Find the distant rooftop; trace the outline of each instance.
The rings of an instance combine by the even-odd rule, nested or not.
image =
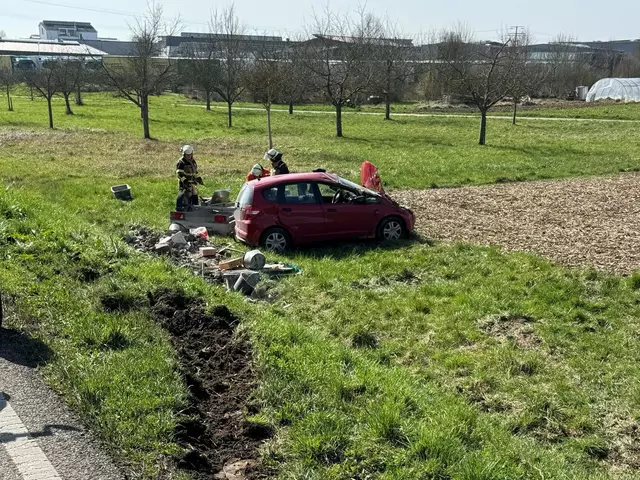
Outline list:
[[[62,21],[44,20],[40,23],[46,27],[57,28],[74,28],[79,31],[94,32],[98,33],[95,28],[88,22]]]
[[[219,39],[226,39],[231,38],[235,40],[248,41],[267,41],[282,42],[284,39],[280,36],[249,35],[229,35],[218,33],[210,33],[188,32],[181,32],[180,37],[196,38]]]
[[[80,44],[79,42],[67,41],[25,40],[16,40],[0,39],[0,55],[33,55],[88,56],[104,56],[105,52],[89,46]]]
[[[413,39],[390,38],[369,38],[368,41],[375,45],[382,46],[388,46],[403,47],[412,46],[413,42]],[[354,43],[362,40],[360,37],[330,35],[318,34],[313,34],[314,37],[320,39],[336,42],[347,43]]]

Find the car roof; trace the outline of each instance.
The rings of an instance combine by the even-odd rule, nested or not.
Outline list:
[[[253,180],[249,182],[254,188],[262,188],[284,183],[308,181],[322,181],[337,182],[339,178],[337,175],[324,172],[307,172],[305,173],[291,173],[265,177],[258,180]]]

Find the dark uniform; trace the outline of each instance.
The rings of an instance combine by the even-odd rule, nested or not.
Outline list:
[[[176,210],[179,211],[183,210],[187,205],[199,205],[199,197],[196,185],[198,183],[202,183],[202,179],[198,175],[197,163],[195,158],[187,159],[186,160],[183,155],[179,160],[176,167],[176,171],[179,181],[179,190],[176,203]]]
[[[276,161],[272,161],[272,175],[290,174],[287,164],[282,160],[280,153],[279,157],[276,157]]]

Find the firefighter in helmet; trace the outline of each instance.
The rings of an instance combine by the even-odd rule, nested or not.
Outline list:
[[[191,205],[199,205],[199,197],[197,184],[204,185],[202,178],[198,174],[197,163],[193,155],[194,150],[191,145],[184,145],[181,149],[182,156],[178,161],[176,168],[176,172],[179,182],[179,190],[176,202],[176,207],[177,211],[181,211]]]

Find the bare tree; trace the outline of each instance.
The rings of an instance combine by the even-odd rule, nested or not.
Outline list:
[[[301,46],[301,40],[296,39],[291,43],[287,38],[287,45],[284,54],[285,61],[280,67],[280,72],[282,75],[282,98],[288,105],[288,112],[291,116],[294,112],[294,104],[303,100],[307,94],[313,87],[313,82],[310,78],[302,60],[302,55],[305,49]]]
[[[284,80],[287,73],[288,61],[283,56],[283,52],[279,52],[273,49],[271,43],[263,37],[264,40],[256,45],[254,49],[254,61],[252,66],[245,76],[246,84],[256,99],[264,106],[267,116],[268,149],[273,148],[271,121],[271,106],[283,93]]]
[[[55,66],[56,60],[51,62],[46,62],[41,68],[25,71],[22,76],[22,80],[40,96],[46,99],[48,108],[49,122],[50,129],[54,128],[52,108],[52,98],[59,92],[58,77]]]
[[[0,88],[4,89],[6,92],[8,108],[8,111],[14,111],[13,102],[11,96],[11,89],[17,82],[16,76],[13,73],[11,67],[0,67]]]
[[[625,56],[618,66],[617,64],[614,76],[619,77],[635,78],[640,77],[640,45],[630,54]]]
[[[53,65],[54,72],[57,76],[57,83],[59,87],[59,92],[65,100],[65,113],[68,115],[73,115],[73,112],[71,108],[70,96],[78,91],[84,70],[83,60],[78,58],[69,58],[56,61]]]
[[[451,31],[443,31],[440,35],[435,47],[436,66],[447,80],[456,93],[464,94],[477,107],[481,114],[481,122],[479,140],[480,145],[486,145],[487,117],[487,112],[511,90],[514,76],[515,58],[513,49],[509,48],[511,44],[511,38],[505,38],[500,42],[491,43],[477,42],[470,31],[462,25]]]
[[[135,104],[140,109],[143,126],[144,138],[150,139],[149,122],[149,97],[158,94],[170,84],[175,72],[175,63],[172,58],[168,56],[160,58],[162,52],[161,39],[162,35],[170,36],[178,30],[180,20],[176,20],[169,24],[165,24],[162,17],[163,11],[162,6],[150,3],[145,17],[137,22],[131,29],[134,44],[133,55],[124,58],[117,62],[101,63],[107,83],[123,97]]]
[[[195,90],[204,96],[206,104],[206,110],[210,112],[212,96],[220,82],[220,77],[222,73],[221,64],[216,55],[218,49],[215,38],[210,34],[197,42],[191,42],[187,44],[184,50],[184,54],[189,60],[186,64],[185,70],[182,74],[182,78],[186,84],[190,84]]]
[[[80,65],[77,73],[75,97],[75,104],[78,106],[83,106],[84,104],[82,93],[82,88],[92,81],[98,81],[98,76],[95,71],[88,67],[86,60],[83,60],[82,64]]]
[[[604,42],[597,48],[593,52],[590,57],[590,66],[596,78],[599,79],[603,77],[613,77],[616,70],[622,62],[624,58],[624,52],[616,51],[612,42]]]
[[[575,93],[575,87],[592,83],[594,78],[594,74],[589,64],[591,53],[578,45],[574,38],[566,35],[560,34],[554,38],[550,44],[551,50],[546,59],[549,69],[549,74],[547,84],[547,94],[551,95],[558,98],[572,98]]]
[[[548,66],[544,63],[537,63],[532,61],[531,35],[525,30],[514,34],[510,48],[513,50],[513,68],[512,79],[508,93],[512,96],[513,108],[512,124],[516,126],[517,120],[517,109],[518,105],[526,95],[532,96],[538,93],[548,75]]]
[[[220,12],[215,10],[212,14],[210,24],[210,30],[215,39],[215,56],[220,62],[221,74],[217,75],[214,90],[228,105],[228,127],[232,128],[232,106],[245,90],[244,78],[248,64],[248,52],[246,46],[246,40],[243,36],[246,30],[235,14],[235,9],[233,5]]]
[[[415,49],[411,39],[402,39],[396,26],[387,19],[379,27],[381,36],[375,40],[376,48],[375,60],[380,66],[381,73],[379,77],[380,87],[384,96],[385,104],[385,120],[390,120],[391,103],[393,98],[406,83],[408,79],[413,73],[415,63],[411,61],[415,58]]]
[[[357,102],[359,96],[363,95],[374,81],[375,66],[371,59],[374,51],[373,46],[376,38],[380,36],[379,24],[374,17],[361,10],[357,21],[353,21],[348,15],[342,15],[331,12],[327,6],[323,16],[315,15],[313,23],[306,28],[313,38],[306,42],[306,47],[302,58],[306,69],[314,76],[329,102],[336,108],[336,136],[343,137],[342,120],[342,110],[345,105]]]

